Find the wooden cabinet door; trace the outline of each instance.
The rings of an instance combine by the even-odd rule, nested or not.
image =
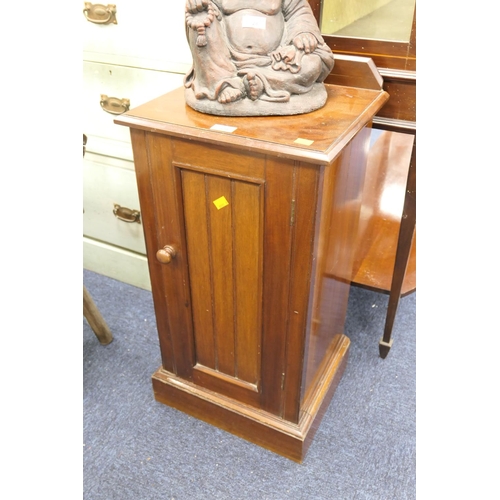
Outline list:
[[[263,183],[239,178],[229,178],[208,168],[204,171],[193,170],[184,166],[175,166],[183,202],[178,201],[178,209],[182,215],[191,297],[191,308],[195,353],[193,379],[197,384],[247,401],[256,399],[260,391],[261,377],[262,293],[263,243]]]
[[[268,406],[273,413],[280,412],[286,332],[289,264],[291,239],[291,199],[293,183],[293,161],[289,169],[260,155],[246,155],[177,139],[133,130],[134,151],[160,341],[165,369],[200,386],[257,407]],[[167,264],[159,264],[155,252],[167,245],[175,249],[175,257]]]

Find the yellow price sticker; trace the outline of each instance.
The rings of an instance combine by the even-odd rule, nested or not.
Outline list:
[[[314,142],[315,141],[301,138],[297,138],[294,142],[297,144],[309,146],[313,144]]]
[[[223,208],[228,205],[230,204],[224,196],[221,196],[221,197],[213,201],[214,204],[218,210],[219,210]]]

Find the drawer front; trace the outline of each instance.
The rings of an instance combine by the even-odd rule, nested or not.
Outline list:
[[[90,62],[84,61],[83,66],[83,90],[84,118],[83,131],[88,137],[87,151],[132,161],[133,157],[130,141],[129,128],[114,124],[115,115],[104,110],[101,104],[101,96],[104,95],[110,98],[129,100],[131,109],[183,85],[183,75],[178,74]]]
[[[132,285],[141,288],[151,291],[151,284],[149,274],[147,258],[143,255],[128,251],[121,248],[83,237],[83,267],[89,270]]]
[[[138,2],[134,0],[116,0],[116,24],[95,24],[87,20],[86,16],[82,12],[84,59],[90,61],[115,64],[181,73],[186,73],[191,65],[192,58],[185,32],[185,0],[142,0]],[[80,3],[83,11],[84,2]]]
[[[103,158],[101,159],[96,155],[86,154],[83,167],[83,202],[84,206],[83,223],[83,232],[85,236],[143,254],[146,252],[142,224],[139,217],[139,222],[127,222],[121,219],[134,220],[135,211],[140,213],[140,209],[135,174],[132,163]]]

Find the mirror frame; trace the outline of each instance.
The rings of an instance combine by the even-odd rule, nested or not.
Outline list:
[[[378,68],[387,68],[399,70],[416,71],[416,8],[415,8],[410,38],[409,42],[397,42],[369,39],[343,37],[332,35],[322,35],[325,41],[334,52],[346,54],[363,56],[372,58]],[[320,21],[322,5],[325,0],[308,0],[319,26],[320,26]]]
[[[334,53],[350,56],[358,56],[371,58],[383,79],[383,88],[391,96],[388,102],[379,112],[374,120],[374,126],[391,130],[413,133],[416,134],[416,6],[415,8],[409,42],[396,42],[380,40],[344,37],[332,35],[322,35],[325,41]],[[320,24],[321,11],[324,0],[308,0],[319,26]]]

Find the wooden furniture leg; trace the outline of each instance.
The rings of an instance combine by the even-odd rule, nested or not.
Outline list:
[[[99,310],[95,304],[90,294],[84,285],[83,288],[83,313],[91,328],[102,345],[108,345],[113,339],[110,329],[104,320]],[[83,156],[85,155],[87,139],[87,135],[83,134]]]
[[[93,331],[101,344],[106,345],[110,343],[113,339],[110,329],[104,320],[99,310],[95,304],[90,294],[84,285],[83,288],[83,313]]]
[[[393,326],[400,298],[411,248],[413,236],[416,224],[416,137],[415,139],[412,151],[412,155],[408,173],[403,211],[401,222],[392,281],[389,297],[388,309],[385,324],[384,333],[379,343],[379,353],[382,358],[386,357],[393,343],[393,339],[391,338]]]

